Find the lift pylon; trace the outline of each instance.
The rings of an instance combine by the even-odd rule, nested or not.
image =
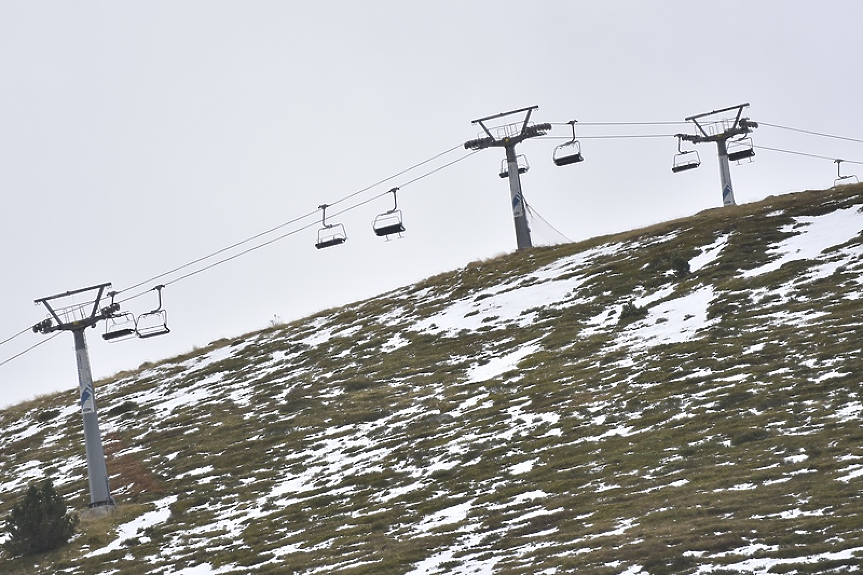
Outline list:
[[[743,111],[750,103],[743,104],[696,115],[685,118],[687,122],[692,121],[696,129],[696,135],[678,134],[678,138],[695,143],[713,142],[717,144],[723,202],[723,206],[736,205],[730,174],[729,159],[738,160],[754,157],[754,149],[747,135],[759,125],[741,115]],[[737,111],[733,119],[709,120],[704,119],[731,111]],[[737,141],[742,143],[740,149],[733,149],[730,156],[727,141],[733,138],[741,138]]]
[[[516,233],[517,245],[518,249],[524,249],[532,246],[520,179],[520,169],[518,157],[515,151],[516,145],[526,139],[544,135],[551,129],[551,125],[547,123],[534,125],[529,122],[532,113],[538,106],[527,107],[474,120],[472,124],[481,126],[483,133],[477,139],[467,141],[464,145],[465,149],[479,150],[491,147],[504,147],[506,155],[506,176],[509,181],[512,210]],[[523,121],[490,128],[489,122],[517,114],[524,114]],[[501,168],[500,175],[505,172]]]
[[[45,334],[57,331],[71,331],[74,337],[76,357],[78,367],[80,402],[83,419],[85,444],[90,492],[90,508],[113,508],[115,504],[110,492],[109,481],[99,427],[92,375],[84,332],[87,327],[95,327],[98,321],[111,317],[116,311],[114,304],[102,309],[98,307],[105,290],[112,284],[106,283],[90,287],[71,291],[35,300],[35,304],[43,304],[49,313],[49,317],[33,327],[33,331]],[[75,303],[79,298],[83,298],[83,303]]]

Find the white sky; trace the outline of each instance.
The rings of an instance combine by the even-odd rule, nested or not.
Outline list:
[[[476,0],[425,2],[388,1],[270,2],[256,1],[38,2],[0,0],[0,235],[3,273],[0,342],[44,318],[34,299],[106,281],[121,290],[315,210],[478,136],[470,120],[537,104],[532,121],[560,123],[577,118],[585,163],[558,168],[549,159],[558,140],[534,139],[518,146],[532,166],[521,182],[528,203],[574,241],[687,215],[722,204],[715,148],[700,145],[701,169],[671,174],[675,138],[595,139],[590,136],[689,132],[686,126],[587,126],[592,122],[665,122],[749,101],[746,115],[756,121],[863,140],[863,110],[860,106],[863,4],[857,1],[604,2]],[[94,375],[100,377],[266,326],[275,314],[286,321],[369,296],[515,248],[507,182],[496,175],[504,151],[492,148],[403,188],[398,197],[408,231],[403,240],[386,242],[370,233],[370,220],[391,207],[391,198],[381,198],[334,219],[345,224],[350,240],[341,247],[316,251],[314,227],[200,274],[170,284],[163,292],[172,333],[165,337],[108,344],[99,337],[101,327],[87,332]],[[759,149],[754,163],[731,167],[738,204],[797,190],[831,187],[837,169],[833,161]],[[63,334],[0,368],[0,406],[54,390],[78,388],[72,336]],[[763,125],[752,134],[755,145],[863,162],[862,143],[808,135]],[[0,363],[46,337],[28,333],[0,346]],[[423,174],[442,162],[400,176],[353,199],[363,201]],[[124,307],[137,313],[155,307],[155,299],[137,298]],[[863,165],[843,164],[843,173],[863,174]],[[467,153],[461,147],[441,160],[452,161]],[[552,136],[567,136],[567,126],[555,126]],[[144,285],[171,282],[179,273]]]

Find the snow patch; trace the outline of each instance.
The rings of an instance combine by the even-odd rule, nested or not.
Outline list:
[[[857,205],[819,216],[803,216],[795,218],[795,224],[783,227],[782,231],[787,232],[799,231],[793,236],[789,237],[770,249],[775,259],[760,267],[742,272],[742,277],[749,278],[765,274],[779,269],[785,264],[792,261],[818,259],[826,249],[846,243],[861,233],[861,216]]]
[[[136,537],[141,532],[149,528],[164,522],[170,517],[170,506],[177,501],[178,496],[173,495],[155,502],[155,510],[145,513],[134,520],[120,526],[117,530],[117,536],[114,541],[106,546],[91,552],[84,557],[92,557],[106,554],[121,548],[126,540]]]
[[[539,350],[541,346],[537,344],[528,344],[504,356],[498,358],[494,358],[484,365],[476,366],[470,368],[467,373],[467,383],[476,383],[486,381],[500,376],[509,371],[515,369],[519,362],[523,359]]]

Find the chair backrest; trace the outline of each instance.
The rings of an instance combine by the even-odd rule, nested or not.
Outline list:
[[[171,332],[167,325],[167,315],[166,310],[155,310],[153,311],[144,313],[138,316],[137,321],[137,333],[138,337],[144,339],[166,334]]]
[[[137,323],[133,314],[129,313],[121,313],[123,314],[114,315],[106,319],[105,332],[101,335],[105,341],[114,342],[132,338],[137,335]]]
[[[344,226],[341,224],[328,224],[318,231],[317,241],[315,245],[317,249],[320,249],[337,245],[343,244],[347,238]]]
[[[581,153],[580,144],[577,140],[573,140],[573,141],[557,146],[553,153],[553,161],[555,165],[560,166],[570,165],[575,163],[582,162],[584,159]]]

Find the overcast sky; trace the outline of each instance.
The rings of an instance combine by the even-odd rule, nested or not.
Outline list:
[[[532,167],[522,180],[525,199],[553,226],[573,240],[640,227],[722,205],[715,145],[700,144],[701,168],[680,174],[670,172],[678,132],[692,132],[686,125],[649,125],[749,102],[745,115],[762,124],[753,134],[756,161],[731,168],[738,204],[799,190],[832,187],[837,158],[863,163],[863,143],[801,133],[763,123],[863,140],[863,109],[860,105],[863,3],[856,1],[541,1],[231,1],[41,2],[0,0],[0,238],[3,246],[0,342],[46,317],[34,299],[105,282],[131,296],[162,282],[171,335],[109,344],[99,336],[104,327],[86,331],[96,378],[267,326],[275,315],[286,321],[371,296],[474,261],[513,251],[516,245],[507,182],[497,177],[503,149],[484,150],[423,178],[419,177],[469,154],[460,144],[478,136],[474,119],[536,104],[532,121],[556,123],[549,137],[520,144]],[[345,224],[349,240],[342,246],[316,251],[314,215],[240,247],[246,249],[285,233],[296,232],[265,247],[189,277],[180,277],[236,253],[236,249],[147,283],[152,278],[345,198],[450,149],[440,158],[355,195],[330,210],[343,210],[401,185],[398,198],[407,231],[403,239],[386,242],[371,233],[371,219],[391,207],[391,197],[381,197],[330,220]],[[59,389],[78,395],[72,335],[63,334],[0,367],[0,406]],[[570,119],[576,119],[585,162],[562,168],[551,164],[552,150],[568,136]],[[47,338],[28,332],[0,346],[0,362]],[[156,306],[155,292],[123,304],[136,314]],[[863,165],[843,164],[843,173],[863,173]],[[802,152],[824,159],[762,148]],[[665,137],[599,138],[612,135]]]

